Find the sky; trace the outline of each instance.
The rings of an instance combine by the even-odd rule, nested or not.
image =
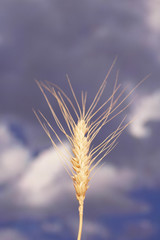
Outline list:
[[[43,96],[35,81],[49,81],[61,87],[69,97],[73,98],[66,79],[66,73],[68,75],[78,100],[80,100],[82,90],[87,92],[87,108],[91,104],[96,93],[106,75],[116,56],[118,57],[115,65],[108,79],[108,83],[100,101],[102,104],[110,95],[114,85],[117,69],[119,73],[119,82],[122,88],[126,88],[126,95],[144,78],[149,74],[148,79],[143,82],[126,101],[134,100],[127,110],[107,125],[97,138],[96,143],[102,141],[111,128],[113,131],[127,113],[127,121],[135,119],[122,134],[118,140],[118,145],[103,161],[102,167],[98,169],[91,183],[86,195],[84,211],[84,222],[82,239],[86,240],[160,240],[160,173],[160,145],[160,47],[159,43],[160,35],[160,0],[120,0],[84,0],[80,1],[70,0],[0,0],[0,240],[30,240],[34,239],[45,240],[53,239],[58,240],[76,239],[78,228],[78,203],[75,196],[73,185],[64,168],[56,151],[34,115],[33,110],[41,110],[57,132],[58,130]],[[48,95],[55,112],[59,115],[60,111],[52,97]],[[66,149],[71,150],[69,144],[60,132]],[[61,152],[65,151],[63,145],[59,145]]]

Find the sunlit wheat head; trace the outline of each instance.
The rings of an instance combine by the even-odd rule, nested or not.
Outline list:
[[[35,113],[37,118],[54,146],[58,151],[64,166],[70,177],[72,178],[77,198],[79,202],[80,222],[78,239],[81,239],[82,224],[83,204],[87,190],[89,186],[89,182],[93,174],[91,174],[95,168],[117,144],[117,139],[130,122],[124,124],[126,117],[126,115],[114,131],[107,136],[97,145],[93,147],[93,140],[97,137],[103,127],[121,113],[132,103],[127,101],[131,94],[139,85],[144,79],[133,89],[127,94],[125,93],[126,89],[120,90],[121,86],[117,84],[118,78],[118,71],[117,73],[115,82],[112,93],[102,105],[98,106],[101,97],[106,85],[108,77],[116,61],[114,61],[93,100],[90,106],[86,110],[87,93],[82,92],[81,97],[81,102],[79,103],[75,94],[68,76],[67,77],[68,82],[72,95],[72,99],[69,98],[63,90],[53,83],[45,82],[45,83],[36,81],[43,94],[53,116],[55,122],[49,123],[45,116],[40,111]],[[59,119],[46,94],[47,90],[56,100],[64,121],[65,119],[65,127],[62,123],[62,119]],[[68,151],[54,128],[55,123],[56,123],[60,130],[68,140],[71,146],[72,154]],[[57,139],[61,145],[62,144],[70,156],[70,160],[68,162],[68,157],[60,151],[56,143]],[[55,136],[51,136],[51,131],[52,133]]]

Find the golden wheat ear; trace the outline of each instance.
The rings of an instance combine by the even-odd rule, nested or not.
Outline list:
[[[79,104],[68,76],[67,77],[68,83],[73,97],[73,101],[69,98],[63,90],[53,83],[46,82],[45,84],[37,81],[37,83],[49,107],[55,122],[60,130],[71,144],[72,154],[68,152],[70,156],[70,161],[68,162],[64,153],[60,152],[58,147],[50,132],[51,130],[55,137],[65,148],[65,146],[62,141],[52,126],[41,112],[34,112],[37,118],[46,133],[50,139],[54,147],[58,150],[63,162],[64,167],[72,179],[77,199],[79,203],[79,230],[77,240],[81,240],[83,217],[83,209],[84,201],[91,177],[91,173],[95,168],[117,144],[117,140],[126,127],[131,123],[131,121],[124,124],[126,117],[122,120],[117,128],[112,133],[105,137],[103,141],[93,148],[92,147],[92,142],[104,126],[105,125],[125,110],[130,105],[132,101],[128,103],[124,106],[125,101],[127,100],[132,93],[148,76],[139,83],[128,93],[124,97],[125,89],[120,91],[120,85],[117,86],[118,78],[118,71],[117,73],[115,82],[112,93],[106,101],[102,105],[97,108],[100,99],[102,95],[107,82],[108,77],[115,63],[116,59],[115,59],[108,72],[105,78],[87,111],[86,110],[87,93],[81,95],[81,104]],[[61,120],[56,114],[49,101],[45,91],[48,91],[55,99],[58,105],[63,118],[65,120],[66,126],[64,127]]]

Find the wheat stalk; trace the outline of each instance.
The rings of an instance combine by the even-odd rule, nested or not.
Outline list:
[[[124,106],[122,105],[130,95],[148,76],[144,79],[128,94],[123,97],[125,90],[125,88],[118,93],[120,86],[119,84],[117,87],[118,73],[117,74],[112,94],[97,110],[96,107],[100,99],[106,85],[108,77],[115,63],[115,60],[109,70],[92,103],[86,112],[86,106],[87,94],[82,92],[82,98],[81,96],[82,106],[80,107],[68,77],[67,78],[75,103],[75,105],[68,96],[64,92],[64,91],[54,84],[47,82],[45,83],[36,81],[43,94],[47,102],[56,123],[60,130],[67,138],[71,145],[73,156],[69,151],[68,153],[71,157],[69,163],[64,153],[63,154],[59,149],[57,145],[51,136],[49,129],[52,131],[60,143],[63,144],[64,148],[68,151],[60,138],[51,125],[39,110],[40,116],[35,111],[34,112],[40,123],[53,144],[59,152],[59,153],[62,158],[64,167],[73,181],[77,199],[79,203],[79,230],[77,240],[81,240],[83,217],[83,208],[86,192],[89,186],[89,182],[91,178],[91,173],[95,168],[116,145],[116,141],[122,132],[130,123],[124,124],[125,117],[116,129],[99,144],[95,147],[91,149],[92,143],[95,138],[100,131],[102,127],[116,117],[128,107],[132,103],[130,102]],[[53,95],[57,102],[67,126],[67,130],[65,129],[52,107],[44,91],[45,89]],[[41,116],[44,121],[43,123],[40,118]],[[103,111],[100,115],[101,109]]]

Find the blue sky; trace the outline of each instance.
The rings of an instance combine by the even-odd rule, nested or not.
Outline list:
[[[100,103],[104,102],[112,91],[117,70],[120,69],[119,82],[123,88],[127,86],[126,95],[142,78],[151,73],[150,77],[140,86],[128,100],[135,98],[133,104],[120,116],[102,131],[97,141],[104,137],[109,128],[114,129],[126,112],[129,120],[136,116],[135,120],[120,137],[118,146],[104,160],[104,164],[97,172],[90,185],[85,199],[83,239],[116,240],[160,240],[160,209],[159,205],[160,199],[160,160],[160,152],[159,148],[160,138],[160,79],[160,47],[159,43],[160,35],[160,4],[158,0],[121,0],[91,0],[80,1],[70,0],[27,0],[23,1],[15,0],[0,0],[0,7],[0,240],[25,240],[76,239],[78,227],[78,205],[72,184],[60,161],[58,156],[33,113],[32,108],[41,110],[53,125],[54,129],[59,131],[51,116],[49,109],[40,91],[35,83],[35,79],[42,81],[48,80],[58,85],[71,97],[65,74],[68,74],[78,99],[80,99],[82,89],[88,93],[87,106],[91,103],[95,95],[115,57],[118,56],[118,60],[108,80],[108,84],[101,99]],[[55,110],[59,115],[59,110],[53,99],[49,97]],[[65,146],[70,149],[68,142],[64,139]],[[59,147],[64,151],[63,147]]]

